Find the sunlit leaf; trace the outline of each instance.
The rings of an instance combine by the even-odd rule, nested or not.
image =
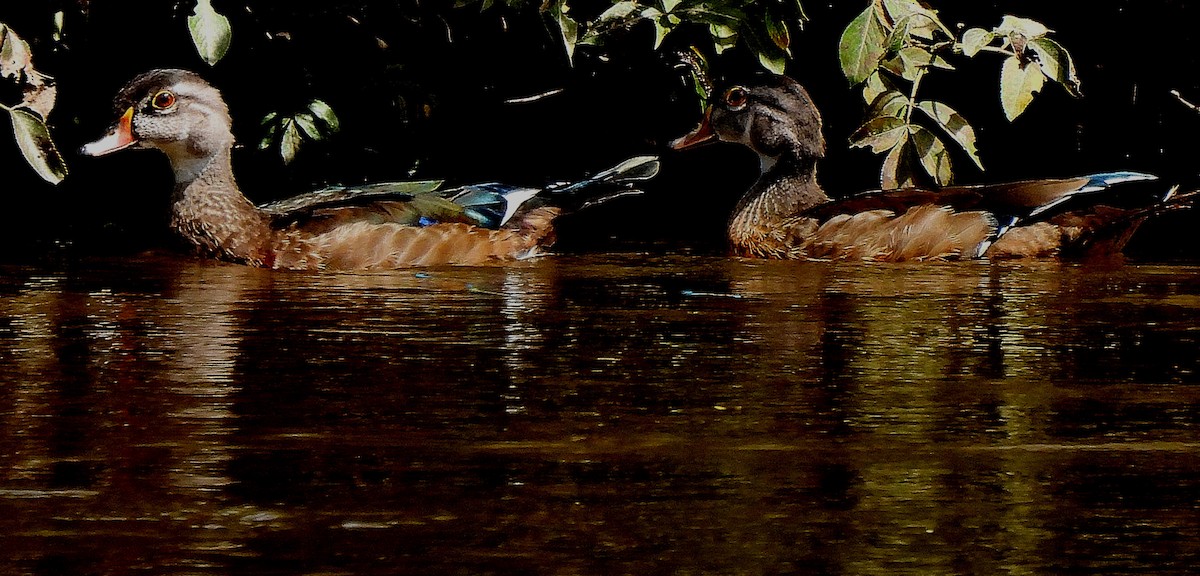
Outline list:
[[[258,147],[259,150],[265,150],[271,147],[275,143],[280,131],[281,127],[280,123],[271,123],[268,128],[266,133],[260,141]],[[275,116],[278,114],[273,112],[269,116]]]
[[[54,29],[52,36],[55,42],[61,42],[63,37],[65,22],[65,13],[62,9],[54,13],[53,18]]]
[[[790,38],[788,29],[785,22],[777,18],[772,10],[768,9],[765,15],[765,23],[768,35],[778,48],[790,54]]]
[[[338,132],[340,129],[340,122],[337,116],[331,107],[322,100],[317,99],[310,102],[308,108],[319,119],[327,126],[329,133]]]
[[[1022,68],[1020,60],[1015,56],[1004,59],[1001,74],[1001,101],[1004,112],[1010,122],[1023,113],[1033,98],[1035,93],[1040,91],[1044,85],[1045,75],[1039,66],[1029,65]]]
[[[1081,97],[1080,83],[1072,57],[1059,43],[1051,39],[1043,37],[1031,40],[1027,46],[1038,54],[1040,65],[1046,76],[1062,84],[1073,97]]]
[[[758,56],[760,64],[769,71],[777,75],[784,75],[787,61],[786,56],[779,54],[770,54],[766,52],[759,52]]]
[[[1046,26],[1033,20],[1008,15],[1004,17],[1001,24],[995,31],[996,34],[1003,36],[1008,36],[1015,32],[1020,34],[1029,39],[1039,38],[1051,32]]]
[[[969,57],[973,57],[986,46],[995,40],[996,34],[990,31],[979,28],[972,28],[964,32],[960,46],[963,54]]]
[[[891,149],[885,159],[881,169],[881,185],[883,189],[897,189],[914,187],[916,183],[911,158],[913,153],[911,141],[907,138],[907,131],[900,144]]]
[[[891,81],[884,77],[879,71],[875,71],[868,77],[863,89],[863,98],[865,102],[873,102],[884,93],[895,89]]]
[[[735,38],[737,34],[736,30],[732,27],[721,24],[709,24],[710,35],[711,34],[713,38],[720,39]]]
[[[655,28],[655,34],[654,49],[656,50],[660,48],[667,35],[671,32],[672,28],[663,24],[665,18],[653,20]]]
[[[57,89],[53,78],[34,69],[29,45],[10,28],[0,22],[0,77],[15,79],[22,95],[22,101],[16,105],[38,114],[43,119],[48,118],[54,107],[56,101]]]
[[[0,77],[15,78],[31,65],[31,54],[28,44],[18,36],[8,27],[0,22]]]
[[[228,18],[216,11],[211,4],[211,0],[198,0],[192,15],[188,17],[188,25],[194,45],[202,59],[211,66],[215,64],[222,59],[230,47],[232,31]]]
[[[628,0],[624,0],[614,4],[603,12],[593,21],[593,25],[609,23],[626,19],[633,13],[642,7],[636,2]]]
[[[309,139],[315,141],[319,141],[325,139],[325,134],[317,126],[315,117],[310,113],[303,113],[296,114],[293,118],[294,123],[299,127],[302,134]]]
[[[922,101],[917,104],[917,109],[921,110],[949,135],[970,157],[979,168],[983,171],[983,166],[978,154],[976,142],[976,136],[973,128],[962,115],[943,103],[931,101]]]
[[[280,140],[280,154],[285,164],[290,164],[294,159],[302,144],[302,138],[295,122],[290,119],[284,121],[282,128],[282,136]]]
[[[560,33],[569,62],[573,65],[573,57],[576,46],[579,39],[579,27],[578,23],[568,16],[569,7],[566,3],[566,0],[558,0],[550,5],[549,11],[550,15],[558,26]]]
[[[853,86],[863,82],[878,68],[885,53],[887,36],[887,32],[879,20],[874,4],[873,3],[852,21],[842,34],[839,45],[839,57],[843,73]]]
[[[908,81],[913,82],[922,74],[924,69],[932,65],[936,57],[926,49],[916,46],[910,46],[903,49],[894,57],[882,63],[883,68],[903,78]]]
[[[871,119],[851,137],[851,147],[870,147],[874,153],[881,153],[893,149],[904,141],[908,131],[908,126],[902,119],[891,116],[884,116]]]
[[[925,172],[930,175],[939,186],[950,185],[953,175],[951,164],[951,158],[944,144],[935,134],[921,127],[914,127],[911,136],[914,151]]]
[[[871,104],[870,117],[890,116],[898,118],[903,117],[910,103],[908,96],[896,90],[888,90],[876,98]]]
[[[915,0],[883,0],[882,4],[894,27],[899,28],[902,24],[912,36],[926,40],[931,40],[937,31],[941,30],[946,31],[946,27],[937,16],[935,12]],[[946,34],[950,35],[947,30]]]
[[[668,13],[673,11],[683,0],[661,0],[661,6],[663,11]]]
[[[20,108],[9,109],[9,114],[15,138],[19,148],[29,165],[45,180],[56,185],[66,178],[68,172],[65,162],[52,141],[49,131],[42,119],[34,113]]]

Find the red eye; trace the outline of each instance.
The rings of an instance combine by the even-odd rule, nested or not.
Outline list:
[[[152,97],[151,102],[152,107],[159,110],[164,110],[170,108],[176,104],[176,96],[170,91],[163,90],[158,92]]]
[[[742,87],[733,87],[726,92],[724,98],[726,105],[732,108],[740,108],[746,105],[748,98],[748,91]]]

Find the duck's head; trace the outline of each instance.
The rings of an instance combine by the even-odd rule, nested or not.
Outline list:
[[[725,90],[710,104],[700,125],[690,133],[672,142],[672,148],[679,150],[689,148],[716,140],[739,143],[749,147],[760,155],[764,167],[772,166],[782,158],[797,160],[824,158],[825,147],[820,116],[808,93],[799,83],[785,76],[778,76],[759,83],[733,86]]]
[[[114,105],[119,118],[105,136],[84,146],[79,152],[91,156],[100,156],[127,148],[156,148],[167,154],[178,171],[181,166],[197,161],[211,158],[231,148],[233,140],[228,109],[219,92],[196,74],[185,70],[163,69],[148,72],[136,77],[121,90],[115,98]]]

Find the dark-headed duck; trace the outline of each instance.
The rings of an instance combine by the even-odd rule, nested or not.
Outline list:
[[[735,255],[783,259],[846,259],[876,261],[1040,257],[1118,253],[1138,226],[1150,215],[1187,205],[1192,195],[1156,194],[1150,201],[1129,209],[1099,204],[1115,195],[1110,188],[1122,183],[1155,180],[1155,176],[1128,171],[1054,180],[1036,180],[993,185],[949,187],[937,190],[911,189],[868,192],[833,201],[816,181],[817,162],[826,155],[821,118],[807,91],[793,79],[781,76],[756,84],[731,87],[712,103],[697,129],[672,143],[677,150],[716,140],[739,143],[757,152],[761,160],[761,176],[741,198],[727,228]]]

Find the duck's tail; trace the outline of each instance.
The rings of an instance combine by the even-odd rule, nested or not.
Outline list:
[[[1155,201],[1147,205],[1134,208],[1122,208],[1104,205],[1096,205],[1087,210],[1065,213],[1053,219],[1055,223],[1067,230],[1077,230],[1077,235],[1064,245],[1070,256],[1093,257],[1115,255],[1120,253],[1143,223],[1150,219],[1172,212],[1193,208],[1200,197],[1200,190],[1181,193],[1176,185]]]
[[[577,211],[620,197],[642,194],[637,184],[655,177],[661,165],[657,156],[638,156],[627,160],[611,168],[579,181],[553,184],[544,188],[515,187],[496,183],[479,184],[465,187],[450,199],[463,207],[468,214],[486,227],[499,228],[512,221],[515,216],[543,206],[554,206],[567,211]]]
[[[655,178],[661,168],[658,156],[647,155],[630,158],[613,167],[574,183],[561,183],[547,187],[541,196],[550,204],[573,210],[584,209],[616,198],[643,193],[637,187],[639,183]]]
[[[1094,196],[1106,193],[1121,193],[1113,188],[1120,184],[1139,182],[1145,182],[1158,180],[1157,176],[1145,173],[1124,171],[1089,175],[1075,181],[1083,181],[1076,188],[1066,191],[1060,195],[1034,208],[1029,214],[1022,216],[1022,220],[1029,221],[1035,221],[1046,218],[1067,206],[1074,200],[1087,196]]]

